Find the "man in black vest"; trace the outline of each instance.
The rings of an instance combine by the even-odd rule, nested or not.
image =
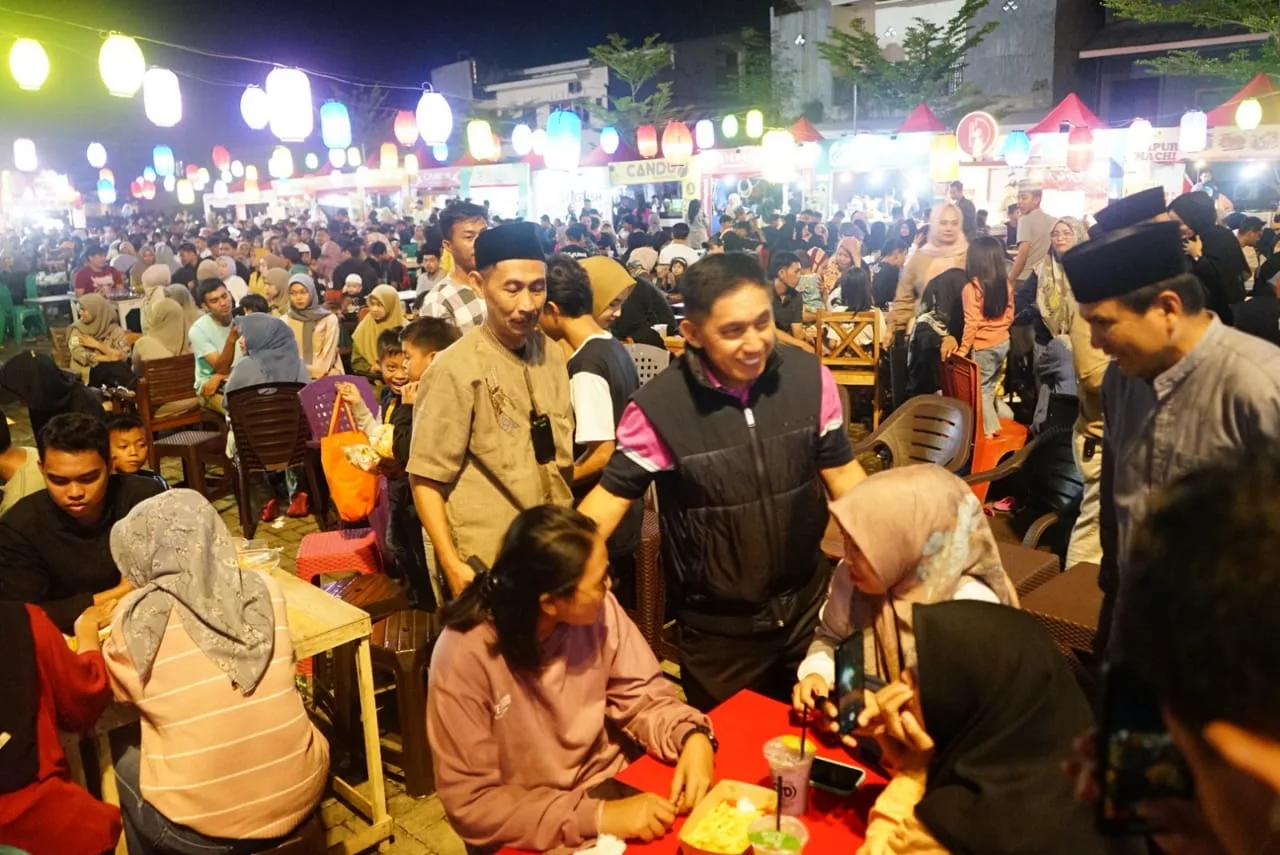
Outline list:
[[[827,497],[838,498],[866,476],[852,454],[834,379],[811,355],[794,348],[776,348],[770,291],[758,262],[745,254],[711,255],[688,268],[684,281],[686,354],[636,393],[616,429],[616,449],[598,485],[579,507],[608,535],[652,482],[657,485],[662,529],[662,554],[669,595],[681,625],[681,674],[690,704],[706,711],[746,687],[785,701],[813,634],[831,569],[820,548],[828,517]]]

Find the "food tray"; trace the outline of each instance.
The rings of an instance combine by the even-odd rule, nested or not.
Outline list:
[[[707,815],[711,813],[719,803],[726,802],[735,803],[740,799],[745,797],[768,814],[775,813],[777,799],[774,791],[766,788],[731,780],[721,780],[709,791],[707,795],[688,817],[682,828],[679,839],[681,852],[685,855],[742,855],[750,849],[749,844],[736,853],[722,853],[697,847],[688,842],[689,835]]]

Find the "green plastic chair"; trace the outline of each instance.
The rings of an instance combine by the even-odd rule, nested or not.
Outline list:
[[[11,296],[5,288],[6,292],[1,299],[8,298],[9,306],[9,313],[5,316],[11,319],[14,329],[14,336],[20,345],[24,338],[27,327],[27,321],[31,319],[35,320],[38,331],[36,335],[49,335],[43,310],[39,305],[13,305]],[[39,297],[37,281],[34,274],[28,274],[25,285],[26,299],[33,299]]]

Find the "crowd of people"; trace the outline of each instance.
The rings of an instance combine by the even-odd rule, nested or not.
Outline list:
[[[1022,611],[980,501],[959,477],[930,464],[866,473],[855,459],[836,382],[818,358],[817,315],[833,309],[872,313],[885,342],[901,335],[918,395],[937,392],[938,362],[955,353],[976,361],[983,380],[982,430],[1000,432],[1018,359],[1033,367],[1030,402],[1069,389],[1078,399],[1074,450],[1085,488],[1066,563],[1100,563],[1099,654],[1132,664],[1160,697],[1173,738],[1194,771],[1198,800],[1149,804],[1164,852],[1267,852],[1280,810],[1280,734],[1271,646],[1280,586],[1265,554],[1280,538],[1273,507],[1280,467],[1266,452],[1280,431],[1280,351],[1274,342],[1279,271],[1255,222],[1224,227],[1194,191],[1168,204],[1159,188],[1116,201],[1085,224],[1041,211],[1041,188],[1020,183],[1014,241],[993,238],[959,185],[917,225],[728,211],[715,235],[699,202],[668,233],[649,216],[494,224],[483,205],[455,201],[425,225],[383,216],[364,224],[248,223],[188,230],[136,220],[81,247],[70,373],[27,351],[0,367],[0,385],[27,405],[38,447],[16,447],[0,432],[0,635],[10,654],[0,673],[10,701],[0,713],[0,843],[31,853],[105,853],[124,831],[131,852],[262,851],[287,837],[314,812],[328,776],[328,743],[310,721],[297,687],[283,596],[272,578],[239,569],[232,536],[210,502],[146,469],[151,438],[135,416],[105,412],[94,387],[130,386],[149,360],[192,354],[198,405],[224,415],[250,387],[363,375],[378,392],[374,408],[348,378],[335,387],[365,434],[387,425],[390,568],[416,607],[443,610],[428,679],[426,728],[441,803],[469,850],[574,848],[599,835],[653,840],[704,797],[715,778],[716,733],[707,712],[746,688],[785,701],[835,737],[835,648],[860,643],[870,687],[855,730],[842,738],[859,763],[878,757],[890,780],[869,814],[864,854],[1142,852],[1140,839],[1103,837],[1092,821],[1095,716],[1070,667],[1037,621]],[[119,812],[70,783],[56,729],[87,730],[112,700],[138,708],[142,733],[118,758]],[[658,513],[669,616],[677,620],[681,697],[630,618],[646,496]],[[669,792],[625,795],[611,779],[642,751],[676,767]],[[315,499],[290,472],[270,480],[262,518],[305,515]],[[679,334],[684,354],[643,386],[624,342],[663,344]],[[821,546],[830,517],[844,536],[843,559],[833,569]],[[144,299],[138,318],[121,323],[110,298],[133,290]]]

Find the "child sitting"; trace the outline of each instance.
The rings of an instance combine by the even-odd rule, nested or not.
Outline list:
[[[407,595],[411,603],[433,610],[438,601],[431,579],[422,529],[414,504],[408,476],[404,469],[408,459],[413,423],[413,409],[420,380],[437,353],[456,341],[459,335],[455,327],[440,318],[421,318],[398,330],[386,330],[378,336],[378,370],[386,382],[380,402],[381,423],[393,426],[393,462],[389,461],[383,470],[387,480],[390,519],[388,542],[400,572],[410,586]],[[350,404],[360,430],[368,434],[379,420],[370,413],[356,387],[349,383],[339,383],[337,389],[344,400]]]
[[[137,416],[126,414],[118,414],[108,419],[107,426],[109,432],[112,473],[133,474],[154,479],[166,489],[170,486],[160,474],[145,468],[149,453],[149,438],[142,422]]]

